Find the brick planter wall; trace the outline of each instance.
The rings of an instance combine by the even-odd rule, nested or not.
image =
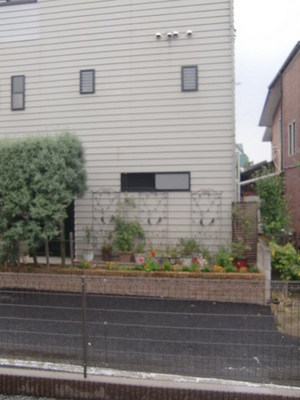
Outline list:
[[[266,301],[265,294],[265,279],[263,274],[237,273],[202,273],[198,274],[176,273],[154,273],[103,271],[102,273],[82,275],[78,274],[63,274],[11,273],[5,272],[0,274],[0,288],[7,288],[46,291],[71,292],[77,293],[82,291],[82,284],[84,280],[86,293],[140,296],[150,296],[164,298],[214,301],[259,304],[264,305]]]

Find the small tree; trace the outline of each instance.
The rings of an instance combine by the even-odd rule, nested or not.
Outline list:
[[[256,182],[257,191],[261,201],[260,208],[264,233],[269,234],[274,234],[289,229],[290,219],[289,213],[287,207],[287,202],[284,193],[284,178],[280,175],[273,175],[273,176],[262,178]],[[273,171],[265,167],[261,176],[265,176],[270,175]]]
[[[70,134],[66,133],[58,136],[20,139],[15,141],[0,141],[0,233],[2,237],[1,256],[2,260],[15,262],[17,258],[17,249],[19,240],[25,240],[30,250],[33,254],[42,243],[46,243],[58,235],[67,215],[66,210],[76,195],[80,196],[84,194],[86,176],[84,166],[83,148],[78,139]]]

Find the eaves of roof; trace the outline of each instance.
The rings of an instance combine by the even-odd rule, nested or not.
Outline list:
[[[271,127],[273,122],[273,118],[281,98],[281,78],[283,73],[292,60],[300,49],[300,40],[295,46],[283,65],[269,86],[268,90],[268,94],[264,105],[262,114],[259,122],[259,126]],[[265,138],[267,132],[266,130],[263,141],[267,141]]]

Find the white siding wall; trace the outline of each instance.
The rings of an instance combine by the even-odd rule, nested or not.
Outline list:
[[[120,190],[120,172],[142,172],[191,171],[191,191],[207,189],[220,191],[222,195],[221,224],[216,227],[222,242],[231,241],[231,203],[234,198],[234,141],[233,44],[232,0],[96,0],[87,2],[80,0],[39,0],[34,4],[0,7],[0,135],[12,137],[33,134],[58,133],[66,129],[79,136],[86,150],[89,192],[85,198],[76,202],[76,223],[78,231],[92,220],[91,191],[109,186]],[[170,239],[192,235],[191,222],[188,217],[191,202],[189,193],[171,193],[169,200],[169,218],[168,235]],[[24,111],[10,111],[10,79],[12,75],[26,75],[26,106]],[[181,92],[181,69],[182,65],[198,65],[198,92]],[[79,73],[80,69],[96,69],[96,94],[79,95]],[[179,38],[171,41],[155,39],[156,32],[166,33],[175,30],[179,31]],[[186,30],[193,30],[192,38],[186,37]]]

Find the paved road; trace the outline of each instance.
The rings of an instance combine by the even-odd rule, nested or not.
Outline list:
[[[88,295],[86,301],[86,337],[88,361],[89,366],[196,376],[294,384],[300,381],[300,339],[282,334],[277,330],[276,323],[269,307],[255,305],[194,301],[185,301],[128,297]],[[82,300],[81,295],[12,291],[1,291],[0,292],[0,354],[14,357],[75,363],[82,364],[83,325]]]

